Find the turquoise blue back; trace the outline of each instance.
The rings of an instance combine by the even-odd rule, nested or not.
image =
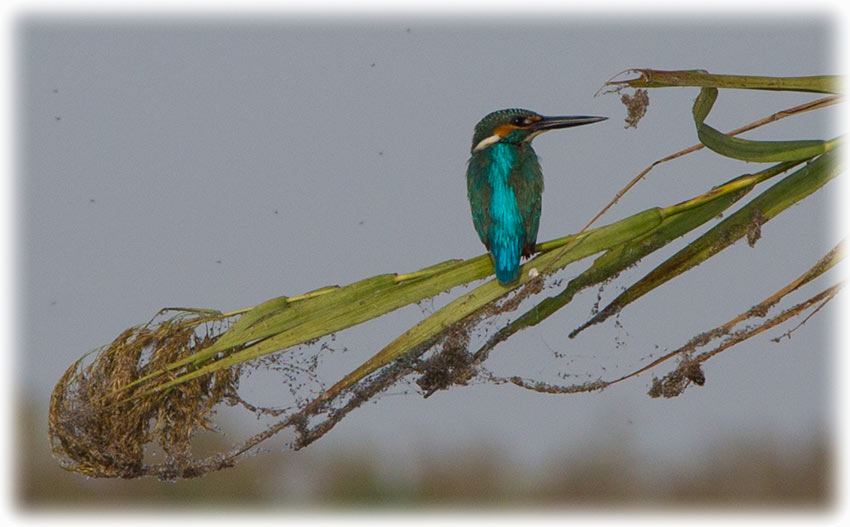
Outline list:
[[[474,226],[480,238],[492,255],[496,276],[501,283],[511,282],[517,279],[521,255],[529,256],[533,253],[539,225],[543,187],[542,173],[534,151],[529,144],[497,143],[479,152],[475,152],[470,160],[467,172],[468,195],[471,207]]]

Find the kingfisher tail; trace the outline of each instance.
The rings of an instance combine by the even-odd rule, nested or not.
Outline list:
[[[495,243],[491,242],[491,252],[496,276],[500,283],[505,284],[516,280],[518,276],[521,250],[523,245],[522,240],[514,238],[510,239],[494,240]]]

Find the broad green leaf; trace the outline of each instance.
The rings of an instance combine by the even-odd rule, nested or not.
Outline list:
[[[821,154],[833,146],[837,141],[829,142],[821,140],[769,141],[756,141],[743,139],[726,135],[704,123],[704,120],[710,111],[717,97],[717,88],[703,88],[694,104],[693,115],[700,141],[708,148],[724,156],[746,161],[757,162],[774,162],[791,161],[811,158]]]
[[[578,291],[608,280],[646,256],[678,237],[694,229],[718,215],[750,190],[745,189],[734,194],[730,194],[709,202],[688,213],[679,214],[664,219],[658,227],[643,235],[627,241],[599,256],[587,270],[571,280],[563,291],[556,295],[545,298],[491,337],[488,341],[475,355],[475,361],[481,361],[496,344],[505,340],[518,331],[538,324],[569,303]]]
[[[529,273],[533,268],[541,273],[554,272],[573,262],[615,246],[626,240],[639,236],[655,228],[663,219],[660,208],[652,208],[610,225],[587,232],[583,235],[563,238],[572,238],[572,243],[539,255],[521,267],[519,280],[507,287],[493,280],[458,298],[442,308],[404,333],[325,392],[310,405],[316,405],[331,399],[360,380],[423,344],[438,337],[444,331],[494,301],[532,280]]]
[[[626,71],[639,74],[639,78],[622,81],[610,81],[608,85],[627,85],[633,88],[684,87],[702,87],[736,89],[748,89],[782,91],[791,91],[825,93],[841,93],[841,77],[828,75],[822,76],[785,77],[711,74],[704,70],[678,70],[670,71],[647,69],[633,69]]]
[[[672,212],[657,228],[607,251],[596,259],[591,267],[569,282],[566,288],[558,295],[547,297],[494,335],[475,353],[475,361],[482,361],[493,347],[518,331],[536,325],[570,302],[578,291],[612,278],[644,257],[717,216],[750,191],[758,183],[793,168],[793,163],[781,163],[753,175],[739,176],[697,198],[664,209]]]
[[[427,268],[437,271],[421,278],[407,279],[410,275],[400,275],[401,282],[393,275],[378,275],[303,301],[284,303],[279,297],[257,307],[259,313],[251,314],[252,324],[247,327],[235,327],[237,332],[228,331],[216,343],[182,360],[172,363],[167,372],[190,364],[198,365],[229,349],[255,342],[203,366],[192,369],[150,389],[133,396],[140,397],[154,391],[162,390],[197,377],[271,353],[292,347],[366,321],[421,299],[427,298],[454,286],[480,279],[492,274],[492,264],[486,254],[459,264],[446,262]],[[614,224],[587,232],[579,237],[569,236],[541,244],[547,250],[553,250],[580,237],[581,247],[592,248],[618,242],[623,233],[640,232],[661,220],[659,209],[655,208],[638,214]],[[499,296],[506,294],[523,282],[506,287],[493,281]],[[156,372],[134,382],[134,386],[165,372]],[[539,262],[545,263],[559,259],[556,251]],[[524,265],[525,274],[529,270],[536,259]]]
[[[840,149],[835,149],[820,156],[775,184],[723,221],[654,269],[622,293],[595,316],[570,334],[571,338],[589,326],[603,321],[617,313],[629,304],[666,282],[683,273],[726,248],[747,234],[749,229],[757,229],[784,210],[817,190],[840,172]]]

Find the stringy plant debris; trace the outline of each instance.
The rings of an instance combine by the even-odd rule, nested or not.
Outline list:
[[[645,116],[649,102],[648,91],[645,89],[636,89],[634,95],[631,96],[626,93],[622,94],[620,100],[626,106],[628,113],[625,119],[626,124],[625,128],[636,128],[639,121]]]
[[[757,242],[761,237],[761,227],[767,220],[760,210],[756,209],[753,212],[751,221],[748,225],[746,235],[748,245],[752,248],[754,248]]]
[[[648,393],[649,397],[656,398],[660,397],[669,398],[678,396],[692,383],[702,387],[706,379],[699,362],[693,360],[688,357],[683,357],[680,362],[677,368],[668,373],[661,379],[653,378],[652,385]]]
[[[201,328],[179,316],[157,323],[134,327],[125,331],[99,352],[89,365],[83,366],[83,358],[76,362],[66,371],[53,390],[49,411],[49,435],[53,453],[63,467],[93,477],[116,477],[129,478],[152,474],[167,479],[194,476],[195,462],[191,454],[191,439],[198,430],[211,429],[211,417],[214,407],[235,397],[241,367],[229,368],[183,383],[164,393],[125,402],[118,402],[134,395],[134,388],[123,390],[129,384],[212,343],[220,332],[206,324]],[[146,444],[157,443],[166,456],[164,462],[148,467],[143,463]]]
[[[469,349],[470,335],[479,327],[479,336],[486,331],[480,325],[489,325],[497,316],[514,311],[526,300],[542,292],[545,284],[544,276],[540,275],[530,280],[510,296],[503,300],[489,304],[445,332],[438,351],[428,358],[420,361],[415,366],[416,371],[423,374],[415,383],[423,390],[425,398],[430,397],[435,391],[447,389],[454,385],[465,385],[481,372],[483,359],[471,353]]]
[[[465,385],[478,371],[472,366],[472,355],[468,352],[469,331],[454,329],[447,336],[442,345],[442,349],[431,357],[423,361],[417,368],[422,374],[416,383],[424,392],[426,398],[438,390],[446,389],[455,384]]]

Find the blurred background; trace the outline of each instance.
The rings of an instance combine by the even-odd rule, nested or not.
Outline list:
[[[742,343],[705,364],[706,383],[672,399],[649,399],[650,373],[598,393],[555,396],[480,382],[420,398],[409,384],[398,386],[353,412],[321,439],[302,451],[290,451],[279,437],[235,467],[195,480],[177,482],[92,480],[62,470],[50,455],[45,416],[51,388],[74,360],[170,305],[229,310],[385,272],[408,272],[451,258],[469,258],[484,252],[470,221],[464,176],[474,124],[490,110],[521,106],[546,114],[608,115],[604,123],[544,135],[534,141],[546,179],[540,241],[577,231],[632,177],[655,160],[698,142],[690,112],[697,89],[651,90],[648,114],[635,129],[624,129],[625,110],[616,95],[593,97],[605,80],[628,68],[705,69],[713,73],[789,76],[836,74],[835,25],[825,13],[779,18],[755,16],[594,16],[566,11],[548,16],[310,16],[289,14],[142,16],[20,14],[14,21],[18,218],[19,326],[15,453],[17,504],[26,509],[136,505],[313,507],[334,504],[385,506],[510,504],[775,505],[826,507],[832,501],[834,449],[831,364],[835,306],[829,305],[788,338],[771,342],[795,323]],[[619,376],[738,315],[797,277],[835,244],[833,183],[765,225],[755,249],[741,241],[687,275],[666,285],[606,323],[569,340],[566,336],[636,279],[682,246],[674,243],[604,288],[585,291],[556,316],[498,346],[488,364],[496,374],[570,383]],[[646,208],[685,200],[739,174],[760,169],[703,151],[657,168],[600,221],[603,225]],[[329,385],[459,292],[454,291],[319,342],[332,348],[323,383]],[[810,94],[722,92],[707,122],[724,131],[817,97]],[[794,117],[745,135],[754,139],[831,138],[839,129],[829,109]],[[284,382],[268,375],[252,388],[254,398],[273,405],[290,397]],[[836,271],[789,300],[798,303],[833,282]],[[227,448],[231,435],[205,436],[203,448]],[[239,430],[254,419],[223,414],[223,424]],[[559,275],[569,280],[590,263],[579,261]]]

